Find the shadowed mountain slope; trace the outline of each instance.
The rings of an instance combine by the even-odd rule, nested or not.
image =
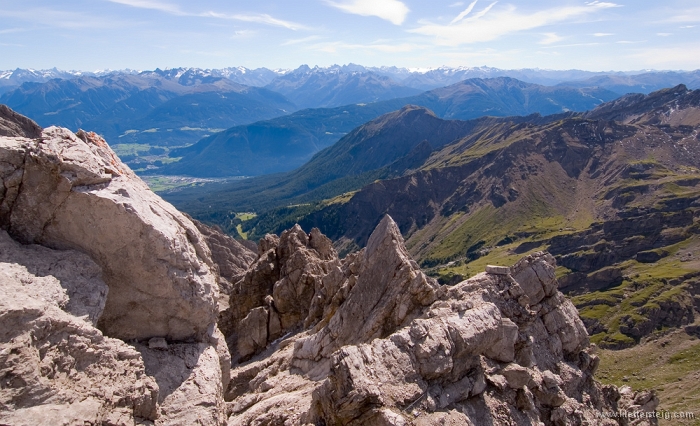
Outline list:
[[[466,120],[487,116],[500,117],[538,113],[545,115],[570,111],[584,111],[617,97],[614,93],[599,89],[553,88],[526,83],[510,78],[473,79],[411,97],[363,105],[348,105],[333,109],[311,109],[300,111],[289,116],[230,129],[202,140],[193,146],[173,151],[170,156],[183,157],[181,161],[163,167],[158,173],[206,177],[220,177],[242,175],[252,176],[295,169],[311,159],[312,155],[335,142],[356,127],[383,114],[396,110],[406,105],[418,105],[429,109],[439,117]]]
[[[643,96],[628,97],[585,114],[555,117],[548,122],[495,123],[488,131],[469,133],[463,138],[433,151],[420,166],[400,177],[372,182],[358,191],[312,205],[274,210],[244,224],[243,230],[253,234],[294,220],[304,227],[318,227],[335,241],[341,252],[363,246],[374,227],[385,213],[393,216],[404,235],[410,252],[446,282],[455,276],[469,276],[488,263],[503,263],[534,250],[547,250],[557,258],[561,289],[580,296],[574,299],[595,342],[606,347],[627,347],[661,327],[675,327],[694,322],[693,308],[700,268],[700,142],[698,138],[700,93],[680,86]]]

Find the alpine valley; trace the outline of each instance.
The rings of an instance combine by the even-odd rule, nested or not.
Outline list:
[[[0,298],[0,424],[179,425],[650,425],[661,424],[655,416],[634,419],[602,413],[664,412],[700,413],[700,72],[608,72],[442,68],[423,70],[350,64],[323,68],[302,66],[294,70],[230,68],[210,70],[192,68],[87,72],[20,70],[0,72]],[[699,425],[697,416],[673,424]]]

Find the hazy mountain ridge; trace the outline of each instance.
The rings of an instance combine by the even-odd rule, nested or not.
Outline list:
[[[281,93],[301,107],[305,108],[334,107],[356,103],[367,103],[415,95],[421,92],[420,90],[403,86],[390,78],[359,67],[346,66],[324,68],[303,66],[278,77],[265,87],[271,90]]]
[[[170,70],[173,72],[129,74],[111,74],[101,77],[79,77],[68,80],[54,79],[44,83],[24,83],[19,87],[0,96],[0,102],[34,119],[42,126],[59,125],[76,130],[82,127],[90,128],[118,143],[138,143],[162,146],[185,145],[193,143],[214,129],[222,129],[238,124],[249,123],[286,114],[297,108],[282,95],[263,88],[246,86],[222,77],[193,73],[187,70]]]
[[[396,110],[406,105],[417,105],[430,109],[439,117],[467,120],[487,115],[500,117],[538,113],[545,115],[573,110],[583,111],[593,108],[603,102],[618,97],[614,93],[601,89],[553,88],[526,83],[505,77],[485,80],[473,79],[411,97],[394,99],[365,105],[349,105],[332,109],[306,109],[287,116],[263,122],[231,129],[203,140],[190,147],[175,151],[171,154],[184,157],[180,162],[164,166],[159,173],[206,177],[234,176],[238,174],[252,176],[291,170],[302,165],[317,152],[337,141],[347,132],[385,113]],[[295,158],[285,156],[281,162],[276,156],[277,152],[284,153],[295,151]]]

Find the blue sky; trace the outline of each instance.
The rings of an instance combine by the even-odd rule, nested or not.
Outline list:
[[[599,1],[557,0],[464,1],[384,0],[201,0],[196,2],[177,0],[0,0],[0,69],[29,68],[52,68],[84,70],[113,69],[148,69],[185,66],[216,68],[234,66],[280,68],[295,68],[302,64],[323,65],[355,63],[370,66],[392,65],[415,68],[446,66],[491,66],[501,68],[530,68],[604,70],[676,69],[700,69],[700,3],[696,0],[667,0],[663,2],[640,0]]]

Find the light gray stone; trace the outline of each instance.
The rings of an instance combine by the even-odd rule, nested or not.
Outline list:
[[[511,271],[509,267],[505,266],[486,265],[486,269],[485,269],[487,273],[498,275],[509,275]]]
[[[98,325],[108,335],[125,339],[146,339],[156,336],[164,336],[171,340],[202,339],[208,326],[216,321],[218,286],[208,247],[196,227],[182,214],[155,194],[119,160],[103,139],[93,133],[80,132],[76,135],[65,129],[51,127],[44,130],[40,139],[24,140],[0,137],[0,158],[8,158],[13,170],[0,173],[6,187],[0,208],[0,225],[21,243],[34,243],[57,249],[71,249],[86,253],[102,270],[102,278],[109,288],[109,294]],[[7,187],[9,179],[20,170],[21,185]],[[18,166],[16,160],[21,157],[23,161]],[[3,210],[11,214],[3,216]]]

